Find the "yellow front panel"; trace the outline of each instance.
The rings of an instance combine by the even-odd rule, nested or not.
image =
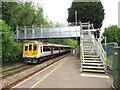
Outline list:
[[[38,52],[38,45],[34,43],[25,43],[23,46],[23,55],[26,56],[36,56]]]

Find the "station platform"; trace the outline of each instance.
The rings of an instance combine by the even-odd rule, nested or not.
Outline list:
[[[112,79],[111,75],[107,75],[103,73],[97,73],[83,72],[79,72],[80,60],[78,59],[74,56],[69,55],[69,56],[66,57],[50,66],[36,74],[31,77],[27,79],[15,86],[12,88],[32,88],[30,89],[37,88],[111,88],[112,84]]]

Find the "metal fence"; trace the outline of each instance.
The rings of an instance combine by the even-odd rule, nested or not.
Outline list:
[[[113,58],[114,52],[113,51],[113,47],[118,47],[118,44],[113,42],[114,43],[107,43],[105,47],[105,44],[102,44],[102,45],[104,49],[107,53],[107,65],[110,70],[113,70],[113,66],[112,68],[113,64]]]

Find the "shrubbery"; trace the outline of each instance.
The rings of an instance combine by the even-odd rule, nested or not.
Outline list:
[[[112,25],[114,26],[111,26],[107,28],[105,28],[105,30],[103,34],[104,37],[105,35],[107,39],[107,43],[113,42],[117,42],[120,46],[120,27],[119,29],[116,25]],[[104,41],[104,40],[103,39],[103,41]]]
[[[22,45],[17,44],[19,45],[14,44],[13,40],[9,37],[13,34],[10,32],[10,28],[7,24],[6,25],[4,21],[0,20],[0,26],[1,24],[0,29],[1,30],[3,31],[1,32],[2,38],[2,59],[3,65],[6,64],[14,62],[18,62],[18,60],[20,60],[21,51],[21,47],[20,46]]]

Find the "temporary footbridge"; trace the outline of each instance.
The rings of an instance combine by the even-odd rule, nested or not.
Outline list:
[[[81,58],[81,62],[80,71],[96,72],[103,72],[107,73],[106,60],[106,53],[102,47],[100,40],[100,38],[98,39],[97,40],[94,36],[94,32],[96,31],[93,26],[93,24],[91,28],[89,23],[81,23],[80,28],[81,28],[81,32],[80,37],[81,38],[80,42],[80,46],[81,50],[80,49]]]

